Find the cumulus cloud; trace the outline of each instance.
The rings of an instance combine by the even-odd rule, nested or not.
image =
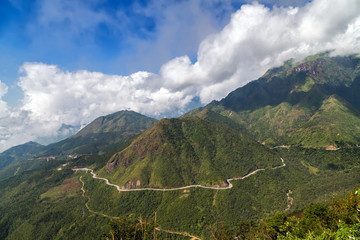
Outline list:
[[[8,88],[6,84],[5,84],[0,81],[0,118],[6,116],[8,113],[8,107],[6,103],[2,99],[4,95],[8,92]]]
[[[57,66],[40,63],[25,63],[21,68],[22,75],[19,79],[18,84],[24,93],[21,107],[10,111],[1,111],[0,122],[1,131],[0,136],[0,150],[4,150],[9,147],[29,141],[38,141],[42,143],[47,143],[72,134],[81,126],[88,123],[98,116],[109,114],[120,110],[129,109],[155,117],[165,113],[180,114],[187,104],[192,100],[193,96],[181,91],[175,91],[162,87],[161,79],[159,75],[147,72],[137,72],[128,76],[108,75],[97,72],[91,72],[84,70],[72,72],[60,70]],[[0,95],[5,94],[7,89],[6,85],[0,83]],[[2,102],[0,102],[0,110],[2,110]]]
[[[240,10],[233,14],[229,24],[219,33],[209,36],[203,40],[199,47],[197,61],[193,65],[186,56],[177,58],[167,63],[162,66],[161,73],[165,78],[165,83],[170,87],[181,89],[193,86],[199,88],[199,93],[202,103],[206,103],[214,99],[219,99],[225,96],[230,91],[245,84],[250,81],[259,77],[269,68],[279,65],[289,58],[301,59],[305,56],[332,49],[334,54],[360,53],[360,23],[360,2],[355,0],[343,1],[335,1],[319,0],[312,2],[301,8],[283,7],[270,9],[260,4],[243,5]]]
[[[281,64],[289,58],[301,59],[306,56],[328,50],[333,50],[332,54],[336,55],[360,53],[360,0],[316,0],[301,7],[274,7],[270,9],[258,3],[244,5],[232,15],[230,21],[219,33],[208,36],[199,45],[196,61],[192,62],[189,56],[180,56],[163,64],[158,74],[140,71],[128,76],[111,75],[83,70],[70,72],[61,69],[57,66],[40,63],[25,63],[21,69],[22,74],[18,84],[25,93],[22,106],[8,114],[9,118],[0,118],[0,126],[10,126],[8,131],[2,132],[1,139],[2,149],[11,145],[42,137],[49,137],[60,128],[62,124],[84,125],[96,117],[123,109],[131,109],[147,115],[156,116],[183,112],[196,96],[204,105],[214,99],[218,100],[224,97],[231,91],[261,76],[267,69]],[[7,91],[6,86],[0,84],[0,97]],[[0,108],[5,108],[0,101]]]
[[[74,125],[87,123],[96,116],[110,113],[122,109],[131,109],[146,114],[155,116],[178,109],[182,109],[192,100],[187,96],[185,96],[183,92],[170,90],[162,87],[160,76],[149,72],[137,72],[129,76],[109,75],[97,72],[82,71],[68,72],[60,70],[57,66],[40,63],[26,63],[22,66],[21,70],[24,75],[20,78],[19,85],[24,92],[24,96],[22,110],[29,112],[32,119],[40,119],[46,115],[48,120]]]

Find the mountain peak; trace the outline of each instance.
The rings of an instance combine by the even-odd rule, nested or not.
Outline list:
[[[157,120],[140,114],[133,111],[125,110],[97,118],[73,136],[54,144],[49,145],[46,149],[46,153],[57,154],[62,154],[66,153],[71,154],[76,153],[80,154],[99,153],[117,150],[128,140],[141,133],[153,125]]]
[[[78,132],[75,136],[84,136],[89,134],[100,133],[117,132],[121,132],[126,129],[131,131],[135,131],[141,124],[145,122],[145,119],[151,119],[145,116],[135,112],[127,110],[123,110],[115,113],[104,116],[99,117]],[[146,129],[153,125],[157,121],[153,118],[149,123],[142,127],[142,131]]]
[[[221,185],[229,177],[242,176],[260,167],[264,168],[274,166],[279,163],[279,159],[274,153],[245,134],[217,123],[213,123],[196,117],[175,119],[163,119],[135,139],[128,147],[114,155],[100,174],[110,178],[113,182],[125,187],[176,187],[194,184],[211,185]]]
[[[308,57],[300,62],[288,61],[282,66],[271,69],[259,79],[235,90],[219,102],[214,102],[198,110],[192,111],[191,115],[195,115],[204,109],[209,109],[239,124],[249,132],[258,141],[273,145],[294,144],[309,147],[324,147],[328,145],[349,145],[356,144],[360,139],[360,120],[359,116],[360,106],[360,58],[356,55],[352,55],[340,57],[330,57],[329,52]]]

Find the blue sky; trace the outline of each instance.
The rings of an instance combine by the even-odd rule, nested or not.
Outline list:
[[[198,1],[194,4],[184,1],[108,0],[36,0],[2,0],[0,4],[0,80],[9,86],[9,93],[3,98],[12,106],[16,105],[22,94],[16,85],[19,74],[19,69],[24,62],[40,62],[57,65],[61,68],[71,71],[83,69],[111,74],[127,75],[140,70],[158,72],[163,63],[177,56],[188,55],[194,62],[199,43],[205,36],[218,31],[229,21],[231,14],[240,8],[247,1]],[[298,6],[303,5],[307,1],[290,1],[292,5]],[[279,4],[289,6],[289,1],[274,1]],[[271,8],[273,1],[260,1]],[[172,21],[175,26],[175,30],[171,32],[171,24],[167,21]],[[193,24],[199,20],[198,27],[194,29]],[[168,42],[164,47],[160,42]],[[184,36],[181,31],[190,35]]]
[[[41,62],[49,64],[55,64],[70,71],[84,69],[112,74],[126,75],[136,71],[143,70],[157,72],[162,64],[174,57],[188,54],[195,58],[197,47],[202,38],[211,33],[221,29],[228,20],[230,15],[236,9],[227,7],[218,12],[213,8],[222,3],[208,4],[202,4],[204,15],[208,15],[208,24],[198,36],[188,36],[191,40],[184,46],[180,44],[172,44],[160,49],[156,44],[161,34],[165,34],[162,29],[165,25],[167,10],[169,11],[177,5],[184,9],[180,1],[155,1],[162,4],[157,4],[147,1],[77,1],[62,0],[40,1],[18,0],[2,0],[0,4],[0,64],[1,68],[0,79],[10,87],[9,93],[5,97],[12,106],[17,96],[11,96],[11,94],[19,95],[20,91],[14,91],[19,69],[24,62]],[[185,28],[189,26],[190,22],[179,22],[189,20],[196,21],[195,12],[188,10],[175,17],[173,21],[177,21]],[[144,46],[155,47],[155,51],[145,51]],[[169,41],[176,39],[176,35],[168,36]]]
[[[1,0],[0,5],[0,151],[12,146],[30,141],[39,141],[45,144],[67,136],[99,116],[126,109],[130,109],[154,117],[176,117],[196,106],[200,106],[224,97],[231,91],[261,76],[268,68],[280,65],[289,58],[299,59],[321,51],[332,50],[335,55],[360,52],[360,0],[260,0],[256,2],[249,0],[158,0],[154,1],[136,0],[132,1],[116,0]],[[63,128],[63,124],[75,127],[70,129]]]

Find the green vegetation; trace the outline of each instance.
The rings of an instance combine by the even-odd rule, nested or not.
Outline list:
[[[360,88],[360,59],[356,56],[338,57],[330,58],[327,52],[306,58],[303,62],[299,63],[288,61],[283,66],[269,70],[265,75],[256,81],[251,82],[245,86],[232,92],[225,98],[218,102],[214,101],[205,107],[189,112],[186,116],[198,115],[204,109],[213,111],[230,119],[244,128],[257,140],[271,146],[284,144],[307,147],[350,146],[358,144],[360,140],[360,99],[358,95]]]
[[[106,239],[113,240],[113,239],[120,240],[130,240],[137,239],[135,240],[150,239],[162,239],[156,230],[154,222],[147,220],[149,219],[136,218],[132,215],[127,217],[122,218],[115,221],[110,221],[109,224],[110,228],[109,232],[103,233],[102,239]]]
[[[226,227],[223,223],[217,224],[213,227],[212,234],[213,239],[290,239],[360,239],[360,189],[354,190],[349,194],[343,197],[332,200],[331,204],[325,203],[313,204],[309,206],[304,210],[293,215],[287,215],[283,213],[278,213],[273,216],[266,219],[258,224],[251,222],[240,222],[233,228]]]
[[[5,151],[0,154],[0,170],[12,164],[28,158],[31,158],[36,154],[42,150],[44,146],[34,142],[29,142],[24,144],[13,147]]]
[[[117,150],[130,139],[141,133],[153,125],[157,120],[153,119],[132,111],[121,111],[106,116],[100,117],[96,119],[81,130],[75,135],[57,143],[48,145],[45,150],[40,153],[43,155],[47,155],[51,154],[53,155],[76,154],[101,154],[103,153]]]
[[[100,238],[102,229],[98,226],[106,226],[108,219],[90,213],[84,208],[86,199],[81,194],[79,178],[75,175],[69,166],[60,171],[56,169],[65,162],[59,161],[52,161],[35,170],[23,172],[23,173],[7,179],[0,182],[0,189],[2,193],[0,196],[0,239],[81,239]]]
[[[112,157],[100,175],[105,176],[113,182],[126,187],[133,187],[148,186],[157,188],[184,186],[193,184],[212,185],[226,185],[225,180],[229,178],[243,176],[259,168],[269,168],[281,165],[280,157],[268,149],[237,130],[203,120],[197,117],[177,119],[163,119],[137,138],[126,148]]]
[[[232,181],[234,188],[224,190],[200,189],[196,188],[167,192],[142,191],[138,192],[119,192],[113,187],[106,185],[104,181],[92,178],[89,173],[71,171],[72,166],[90,167],[96,170],[102,169],[111,155],[88,155],[72,161],[60,171],[56,169],[65,162],[53,160],[37,169],[25,172],[0,182],[0,217],[1,239],[17,239],[21,233],[24,239],[79,239],[100,238],[112,233],[110,221],[122,226],[121,220],[132,214],[132,219],[124,225],[135,226],[140,218],[154,220],[157,212],[156,226],[164,230],[190,234],[206,239],[210,239],[214,228],[219,223],[231,231],[241,222],[253,221],[257,225],[260,220],[284,211],[290,202],[286,195],[291,189],[293,202],[287,214],[296,214],[312,203],[317,204],[330,199],[333,195],[348,191],[359,182],[360,149],[355,148],[349,149],[345,148],[337,151],[329,151],[318,149],[293,148],[279,148],[274,151],[285,160],[286,167],[259,172],[243,180]],[[184,236],[157,231],[157,238],[185,238]],[[317,174],[313,174],[307,166],[318,169]],[[153,234],[153,228],[148,228],[147,232]],[[81,176],[84,184],[79,180]],[[277,164],[281,163],[277,158]],[[85,193],[81,190],[82,185]]]
[[[0,170],[0,181],[8,178],[14,176],[21,174],[22,172],[32,170],[38,168],[43,165],[46,164],[46,159],[28,159],[30,160],[25,160],[13,163],[4,168]]]
[[[359,193],[352,190],[360,181],[360,150],[358,146],[360,138],[360,73],[359,59],[354,56],[330,58],[326,53],[310,57],[300,64],[290,60],[282,66],[268,71],[262,78],[230,93],[227,98],[191,112],[178,119],[163,119],[153,125],[154,120],[132,112],[126,111],[99,118],[76,135],[63,141],[45,147],[32,143],[4,152],[11,160],[3,163],[0,173],[0,239],[144,239],[170,239],[188,239],[194,236],[204,239],[329,239],[359,238]],[[198,184],[210,186],[227,186],[225,179],[244,176],[257,169],[265,168],[246,178],[232,181],[233,187],[228,189],[214,189],[192,188],[173,191],[139,191],[119,192],[115,187],[107,185],[103,180],[93,178],[90,172],[72,171],[73,167],[85,167],[93,169],[98,175],[109,179],[111,183],[130,188],[170,188]],[[59,157],[48,161],[38,159],[19,161],[23,158],[29,158],[40,153],[44,156],[55,154]],[[350,195],[341,198],[335,197],[351,190]],[[71,152],[79,155],[73,159],[66,156]],[[286,145],[271,149],[269,145]],[[287,166],[281,167],[281,157]]]
[[[120,150],[122,146],[128,144],[128,141],[153,125],[156,120],[131,111],[121,111],[110,115],[98,118],[85,127],[75,135],[57,143],[44,146],[34,142],[31,142],[11,148],[0,154],[0,180],[13,176],[27,170],[31,170],[43,165],[47,156],[56,156],[57,160],[69,158],[68,155],[73,158],[79,155],[90,154],[101,154],[113,153]]]

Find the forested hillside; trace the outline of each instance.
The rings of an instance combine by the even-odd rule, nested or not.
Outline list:
[[[185,115],[188,116],[195,115],[204,109],[209,109],[229,118],[243,127],[258,141],[271,146],[282,145],[294,145],[308,147],[324,147],[333,146],[337,147],[358,145],[360,138],[360,102],[358,94],[360,89],[360,58],[356,55],[341,57],[329,57],[328,52],[309,57],[301,62],[287,61],[283,66],[269,70],[260,78],[232,92],[226,97],[220,101],[214,101],[203,108],[197,109]]]
[[[350,237],[359,238],[359,216],[360,150],[358,146],[360,133],[359,96],[359,59],[355,56],[333,58],[324,54],[309,57],[302,62],[289,61],[279,68],[269,70],[262,78],[234,91],[222,100],[192,111],[179,118],[157,120],[129,111],[124,111],[96,119],[77,134],[65,140],[45,147],[34,143],[13,148],[4,153],[15,163],[3,162],[4,167],[0,172],[0,239],[111,239],[115,238],[132,239],[154,238],[159,239],[338,239]],[[19,162],[17,157],[30,158]]]

